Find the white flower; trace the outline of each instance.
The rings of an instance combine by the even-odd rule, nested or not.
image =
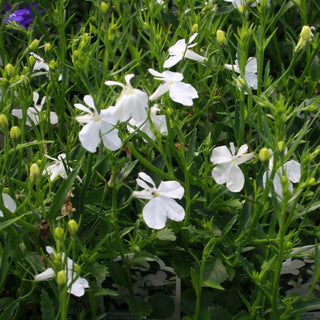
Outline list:
[[[249,88],[253,88],[255,91],[257,88],[257,61],[255,57],[249,57],[247,63],[245,67],[245,75],[244,75],[246,83]],[[236,71],[234,72],[240,73],[240,69],[238,60],[236,60],[234,65],[226,64],[224,65],[226,69]]]
[[[274,190],[276,194],[279,199],[282,199],[283,192],[281,182],[281,177],[285,175],[287,175],[286,176],[288,180],[288,189],[291,194],[293,191],[293,184],[291,183],[298,183],[300,180],[301,175],[300,170],[301,172],[301,167],[299,163],[298,162],[294,160],[290,160],[283,164],[277,171],[273,179],[273,184]],[[273,157],[272,155],[269,161],[269,165],[268,176],[270,177],[273,167]],[[267,176],[267,172],[266,171],[263,176],[263,182],[264,188],[266,185]],[[270,154],[272,154],[272,150],[269,150]]]
[[[78,275],[74,270],[75,265],[73,260],[67,257],[67,265],[65,270],[67,277],[67,282],[68,292],[78,297],[83,296],[86,288],[90,288],[87,280],[78,276]],[[55,271],[51,268],[49,268],[37,275],[35,275],[34,280],[37,281],[44,281],[52,279],[56,276]],[[46,245],[46,249],[49,254],[57,258],[57,256],[52,247]],[[62,263],[65,263],[65,255],[63,252],[62,257]]]
[[[28,126],[32,126],[33,124],[38,125],[39,123],[39,113],[43,111],[42,110],[44,104],[46,100],[46,96],[44,96],[41,100],[40,104],[38,104],[39,96],[38,92],[33,92],[33,97],[34,107],[29,107],[27,110],[27,114],[26,125]],[[54,125],[58,123],[58,117],[56,113],[51,111],[50,112],[49,117],[50,123]],[[22,109],[12,109],[11,114],[16,117],[20,119],[24,118],[23,117],[23,114]]]
[[[98,146],[101,138],[105,147],[112,151],[118,150],[121,146],[122,142],[118,135],[118,130],[113,127],[116,121],[113,117],[109,109],[103,110],[99,113],[97,111],[95,107],[93,99],[90,95],[86,95],[83,99],[87,106],[78,103],[74,104],[76,108],[87,113],[86,115],[76,117],[76,119],[79,123],[83,123],[85,124],[79,133],[79,138],[83,147],[90,152],[95,153]]]
[[[226,183],[226,187],[233,192],[239,192],[243,189],[245,179],[239,165],[253,158],[253,153],[247,153],[248,149],[248,144],[243,144],[235,155],[235,148],[233,143],[230,143],[231,154],[227,146],[222,146],[214,148],[210,160],[215,166],[212,171],[212,175],[217,184],[222,184]]]
[[[67,156],[63,153],[57,156],[57,159],[49,156],[45,154],[45,157],[54,161],[54,163],[48,166],[43,172],[43,174],[47,174],[50,175],[50,180],[52,181],[56,179],[59,176],[64,179],[66,179],[68,175],[67,176],[66,168],[70,173],[73,169],[66,165],[64,160]],[[82,182],[81,178],[77,175],[78,181]]]
[[[290,274],[297,275],[301,272],[300,271],[299,269],[306,265],[305,264],[303,261],[297,259],[293,260],[291,259],[293,258],[288,258],[282,263],[281,274]]]
[[[181,81],[183,80],[183,75],[177,72],[165,71],[162,74],[152,69],[147,69],[155,78],[155,79],[163,81],[157,89],[149,98],[150,100],[154,100],[161,96],[169,90],[169,95],[171,99],[175,102],[179,103],[186,106],[193,106],[193,99],[198,98],[197,90],[192,86]]]
[[[122,87],[123,89],[117,101],[115,106],[108,108],[112,111],[112,115],[119,121],[124,122],[132,118],[138,122],[143,121],[147,118],[147,114],[146,110],[148,107],[148,97],[146,93],[139,89],[132,88],[130,81],[134,76],[134,74],[127,74],[125,78],[126,85],[116,81],[106,81],[105,84],[109,86],[113,85],[117,85]]]
[[[175,221],[182,221],[185,216],[185,209],[173,199],[181,199],[184,194],[184,188],[176,181],[169,181],[161,182],[158,188],[156,188],[154,183],[150,176],[143,172],[140,172],[136,183],[145,190],[141,191],[134,191],[133,196],[137,198],[150,200],[143,209],[143,217],[146,223],[150,228],[157,229],[162,229],[165,225],[168,218]]]
[[[244,6],[248,4],[246,3],[250,4],[251,7],[255,7],[257,3],[260,3],[260,0],[254,0],[256,1],[252,0],[251,1],[245,0],[223,0],[227,2],[232,2],[232,3],[235,8],[239,8],[240,6]],[[267,5],[269,5],[270,0],[268,0]]]
[[[38,71],[40,76],[42,74],[41,72],[45,73],[48,77],[50,80],[50,69],[48,64],[44,62],[44,59],[38,55],[32,52],[30,52],[30,56],[31,54],[36,60],[36,61],[33,67],[33,72],[34,72]],[[60,74],[58,80],[59,81],[63,80],[62,79],[62,74]]]
[[[165,61],[163,67],[165,68],[169,68],[173,66],[183,59],[183,57],[203,63],[205,59],[206,58],[196,53],[193,51],[189,49],[193,47],[197,44],[191,44],[198,34],[199,33],[194,33],[191,37],[187,46],[185,39],[178,40],[174,45],[169,48],[169,53],[170,57]]]
[[[129,132],[134,132],[135,130],[131,127],[136,127],[140,130],[145,133],[153,140],[157,139],[156,138],[151,128],[151,126],[150,122],[152,122],[154,127],[156,131],[162,134],[166,134],[167,132],[167,128],[166,119],[165,115],[158,115],[156,114],[159,110],[157,106],[156,105],[150,108],[150,120],[148,119],[144,121],[138,122],[134,121],[133,117],[129,122],[128,129]]]
[[[4,206],[7,209],[12,213],[16,210],[17,207],[15,202],[9,194],[3,193],[2,194],[2,198]],[[3,217],[3,213],[1,209],[0,212],[0,217]]]

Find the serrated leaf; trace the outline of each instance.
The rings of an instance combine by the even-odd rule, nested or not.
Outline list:
[[[40,299],[40,305],[42,316],[42,320],[54,320],[55,318],[55,313],[51,298],[48,293],[44,290],[42,288]]]
[[[159,240],[168,241],[175,241],[176,239],[176,237],[172,229],[166,228],[164,228],[157,232],[156,236]]]
[[[204,272],[203,277],[204,281],[210,281],[219,284],[228,279],[229,274],[228,274],[227,270],[223,264],[221,258],[218,257],[213,260],[207,262],[204,268]]]
[[[97,262],[96,262],[90,266],[89,269],[90,273],[94,275],[97,279],[98,281],[102,282],[104,281],[106,276],[108,273],[108,268],[106,266],[102,265]]]

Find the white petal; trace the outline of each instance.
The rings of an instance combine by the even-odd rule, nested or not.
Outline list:
[[[233,164],[230,168],[227,179],[226,186],[230,191],[235,192],[240,192],[242,189],[244,185],[244,176],[241,170],[238,166]]]
[[[160,85],[156,90],[149,98],[151,101],[156,99],[158,98],[168,91],[169,91],[170,85],[170,84],[166,82],[161,84]]]
[[[164,78],[165,81],[172,82],[179,82],[183,80],[183,74],[178,72],[166,71],[165,70],[162,74]]]
[[[218,164],[227,163],[231,161],[232,160],[232,156],[229,149],[225,146],[220,146],[218,147],[217,147],[212,150],[212,154],[210,160],[213,164]]]
[[[161,197],[154,199],[156,200],[160,200],[162,203],[162,207],[163,209],[166,213],[167,218],[168,218],[171,220],[179,222],[183,220],[185,216],[185,212],[184,208],[180,205],[174,200],[170,198],[159,196]]]
[[[222,163],[215,166],[212,171],[212,175],[214,179],[217,184],[223,184],[227,182],[229,174],[230,169],[232,165],[231,161],[226,163]]]
[[[22,113],[22,109],[12,109],[11,112],[12,115],[20,119],[22,119],[23,115]]]
[[[185,54],[186,59],[187,58],[201,63],[205,61],[206,58],[198,54],[191,50],[187,50]]]
[[[170,47],[168,51],[169,51],[169,55],[178,55],[182,54],[183,55],[187,47],[186,44],[185,39],[180,39],[182,40],[178,40],[174,45]]]
[[[162,73],[159,72],[153,69],[149,68],[148,70],[150,74],[151,73],[153,76],[158,77],[163,77]]]
[[[257,74],[249,72],[245,72],[245,79],[246,83],[249,88],[253,88],[255,91],[257,88]]]
[[[102,133],[105,132],[101,130],[101,138],[105,147],[109,150],[114,151],[115,151],[121,148],[122,144],[122,142],[118,135],[118,130],[116,129],[112,129],[112,126],[108,124],[104,126],[104,130],[108,129],[109,132],[105,134]]]
[[[130,82],[130,80],[136,75],[132,74],[127,74],[129,75],[125,75],[125,81],[127,85],[131,85]]]
[[[85,279],[80,277],[71,285],[71,289],[68,290],[68,292],[69,292],[75,296],[80,297],[84,295],[85,291],[84,289],[89,287],[88,281]]]
[[[85,95],[83,99],[84,102],[96,112],[98,111],[96,110],[93,98],[89,95]]]
[[[229,70],[234,71],[238,73],[240,73],[240,69],[238,65],[224,64],[224,67]]]
[[[147,182],[154,188],[155,188],[155,185],[153,180],[150,176],[143,172],[140,172],[138,175],[141,179]],[[149,186],[146,188],[150,188]],[[140,186],[142,185],[137,184]]]
[[[12,214],[15,211],[17,207],[16,203],[9,194],[3,193],[2,192],[2,197],[4,205],[4,207],[10,211]]]
[[[166,212],[163,207],[163,203],[161,201],[158,196],[158,198],[154,198],[149,201],[145,206],[143,209],[143,217],[148,227],[155,229],[161,229],[165,226],[167,218]]]
[[[34,280],[37,281],[44,281],[52,279],[55,277],[55,273],[53,269],[51,268],[49,268],[47,269],[41,273],[36,275],[35,274]]]
[[[249,145],[245,144],[243,145],[239,148],[237,153],[236,156],[240,156],[244,154],[248,151],[248,146]]]
[[[56,256],[54,249],[50,246],[46,246],[46,250],[48,254]]]
[[[117,123],[118,119],[114,116],[114,112],[113,108],[115,107],[111,106],[107,109],[101,110],[100,115],[101,119],[105,122],[114,125]]]
[[[123,83],[116,81],[106,81],[104,82],[107,86],[111,86],[115,85],[120,86],[123,88],[125,88],[125,85]]]
[[[193,104],[193,99],[198,97],[197,91],[189,84],[188,84],[181,82],[175,82],[174,84],[170,84],[169,91],[169,95],[172,100],[183,105],[188,106],[192,106]]]
[[[33,99],[34,105],[38,105],[37,104],[39,97],[39,93],[37,92],[33,92]]]
[[[192,43],[195,38],[197,37],[198,33],[194,33],[190,38],[188,44]]]
[[[54,112],[50,111],[50,123],[53,125],[57,124],[59,122],[57,114]]]
[[[181,186],[179,182],[175,181],[163,181],[165,182],[161,182],[159,186],[158,191],[160,195],[165,197],[181,199],[183,196],[185,191],[183,187]]]
[[[245,72],[253,73],[257,73],[257,59],[254,57],[249,57],[247,63],[245,67]]]
[[[153,190],[146,189],[145,190],[139,191],[134,191],[132,196],[136,198],[143,199],[151,200],[153,198],[152,191]],[[138,180],[143,181],[139,179],[137,179],[137,181],[138,183]]]
[[[183,53],[179,53],[181,54],[176,54],[171,56],[164,62],[163,67],[164,68],[169,68],[177,64],[177,63],[183,59]]]
[[[82,104],[78,103],[74,104],[74,105],[76,108],[89,114],[92,114],[92,111],[87,107]]]
[[[96,152],[100,139],[99,134],[99,129],[96,123],[94,122],[89,122],[83,127],[79,133],[79,138],[83,147],[88,151],[93,153]]]
[[[284,164],[284,168],[286,172],[287,176],[290,181],[294,183],[298,183],[300,181],[301,175],[301,168],[300,163],[299,163],[294,160],[290,160]]]

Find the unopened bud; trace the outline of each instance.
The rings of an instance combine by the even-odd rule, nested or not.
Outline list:
[[[46,53],[50,52],[52,48],[52,45],[50,43],[46,43],[44,46],[44,49]]]
[[[242,14],[243,14],[245,10],[245,6],[244,5],[240,5],[238,8],[238,11]]]
[[[36,183],[35,182],[40,175],[40,171],[39,167],[37,163],[33,163],[30,168],[30,180],[32,183]]]
[[[285,149],[285,142],[283,141],[279,141],[278,144],[278,148],[279,152],[281,152],[282,153]]]
[[[74,219],[72,219],[68,221],[68,224],[69,230],[71,234],[75,234],[77,231],[79,227],[77,223]]]
[[[19,127],[17,126],[13,126],[12,128],[11,126],[10,133],[10,137],[11,139],[15,139],[15,140],[19,139],[21,135],[21,131]]]
[[[216,35],[217,42],[221,45],[225,45],[225,47],[228,43],[225,32],[222,30],[217,30]]]
[[[315,185],[316,183],[316,179],[313,177],[308,180],[308,185]]]
[[[0,114],[0,127],[5,130],[6,129],[8,128],[8,120],[6,115],[4,114]]]
[[[197,33],[199,29],[199,25],[198,24],[194,24],[191,29],[192,33]]]
[[[54,231],[55,237],[58,239],[63,239],[65,234],[64,231],[64,229],[60,227],[56,227]]]
[[[301,37],[303,41],[307,41],[311,40],[311,34],[312,36],[311,28],[308,26],[303,26],[302,31],[301,29],[300,37]]]
[[[268,148],[265,147],[263,148],[259,151],[259,158],[261,162],[268,162],[271,156],[269,151]]]
[[[31,43],[28,48],[29,48],[30,51],[33,51],[37,49],[39,45],[39,41],[38,39],[34,39]]]
[[[15,68],[12,64],[8,63],[5,67],[4,72],[5,77],[8,78],[12,78],[14,76],[15,72]]]
[[[238,77],[236,83],[237,81],[237,86],[241,89],[245,89],[246,87],[246,82],[244,78],[240,77]]]
[[[108,12],[109,6],[106,2],[102,1],[104,2],[101,2],[100,7],[102,13],[105,14]]]
[[[57,283],[59,286],[63,286],[66,285],[67,281],[67,276],[65,271],[64,270],[60,270],[57,274]]]

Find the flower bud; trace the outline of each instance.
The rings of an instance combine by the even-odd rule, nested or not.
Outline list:
[[[243,14],[245,10],[245,6],[244,5],[240,5],[238,8],[239,13],[242,14]]]
[[[36,164],[38,163],[33,163],[30,168],[30,180],[32,183],[36,183],[35,182],[40,175],[40,170],[38,165]]]
[[[303,41],[307,41],[310,40],[312,32],[311,33],[311,28],[308,26],[303,26],[302,30],[300,34],[300,38],[301,37]]]
[[[270,157],[270,153],[268,149],[268,148],[265,147],[263,148],[259,151],[259,158],[261,162],[268,162],[271,156]]]
[[[10,130],[10,138],[13,139],[18,140],[21,135],[21,131],[19,127],[17,126],[13,126]]]
[[[74,264],[73,268],[75,273],[79,274],[77,275],[81,274],[81,268],[78,264]]]
[[[36,61],[35,57],[31,56],[30,55],[28,59],[31,66],[32,67],[33,67]]]
[[[60,270],[57,274],[57,283],[59,286],[63,286],[66,285],[67,281],[67,276],[65,271],[64,270]]]
[[[282,153],[285,149],[285,142],[283,141],[279,141],[278,144],[278,148],[279,152],[281,152]]]
[[[68,221],[68,224],[69,230],[71,234],[75,234],[77,231],[79,227],[77,223],[74,219],[72,219]]]
[[[225,45],[225,47],[228,43],[225,32],[222,30],[217,30],[216,35],[217,42],[221,45]]]
[[[6,78],[10,78],[14,76],[15,72],[15,68],[12,64],[8,63],[5,67],[4,71],[4,75]]]
[[[37,49],[39,45],[39,41],[38,39],[34,39],[31,43],[28,48],[29,48],[30,51],[33,51]]]
[[[146,30],[150,29],[150,24],[147,22],[143,22],[143,26],[144,30]]]
[[[54,234],[57,239],[63,239],[65,234],[63,228],[59,227],[56,227],[54,231]]]
[[[237,86],[241,89],[245,90],[246,88],[246,82],[244,78],[240,77],[238,77],[236,83],[237,81]]]
[[[4,114],[0,114],[0,127],[5,130],[6,129],[8,128],[8,120],[6,115]]]
[[[199,29],[199,25],[198,24],[194,24],[191,29],[192,33],[197,33]]]
[[[309,179],[307,183],[309,183],[307,184],[311,186],[316,184],[316,179],[313,177]]]
[[[49,43],[47,43],[44,45],[44,49],[46,53],[49,53],[51,51],[52,47],[53,46]]]
[[[100,7],[102,14],[106,14],[108,12],[109,6],[106,2],[102,1],[104,2],[101,2]]]

